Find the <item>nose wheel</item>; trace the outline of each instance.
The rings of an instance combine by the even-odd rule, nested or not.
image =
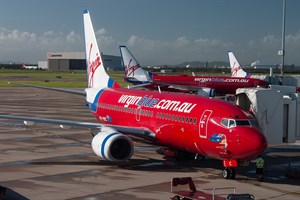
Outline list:
[[[235,169],[233,168],[226,168],[224,169],[222,174],[223,178],[228,179],[234,179],[236,174]]]

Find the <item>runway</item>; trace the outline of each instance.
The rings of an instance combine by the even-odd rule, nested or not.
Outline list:
[[[0,185],[6,188],[6,193],[3,199],[57,199],[87,200],[130,199],[144,199],[148,200],[163,199],[169,199],[173,196],[170,192],[170,182],[172,177],[192,177],[198,190],[211,194],[213,188],[235,187],[237,193],[249,193],[254,195],[256,199],[289,200],[300,198],[300,179],[297,173],[300,167],[300,145],[282,145],[278,147],[269,147],[265,153],[266,167],[266,181],[260,182],[255,179],[255,168],[253,163],[246,167],[238,167],[236,180],[224,180],[221,175],[222,171],[222,165],[221,161],[210,159],[192,161],[178,162],[171,160],[165,160],[162,155],[156,153],[157,146],[135,142],[135,151],[131,161],[120,163],[112,163],[99,158],[93,153],[90,145],[92,137],[88,129],[80,128],[62,129],[58,126],[45,124],[37,124],[33,126],[24,126],[21,121],[4,120],[0,119]],[[65,93],[29,88],[0,88],[0,114],[4,114],[92,122],[96,122],[86,106],[84,97]],[[224,191],[228,193],[233,191]]]

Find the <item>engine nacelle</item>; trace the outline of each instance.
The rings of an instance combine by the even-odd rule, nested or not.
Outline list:
[[[200,88],[198,91],[198,95],[206,96],[211,97],[215,97],[215,90],[211,88]]]
[[[133,149],[134,149],[132,141],[129,137],[125,135],[120,133],[113,129],[111,128],[105,127],[101,129],[101,131],[93,138],[92,143],[92,148],[95,154],[98,156],[110,161],[122,161],[130,159],[133,153]]]

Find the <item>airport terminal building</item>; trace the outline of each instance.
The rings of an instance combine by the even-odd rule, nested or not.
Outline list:
[[[62,71],[81,70],[85,70],[86,68],[86,62],[85,53],[83,52],[48,52],[47,56],[48,70],[51,71]],[[121,61],[121,56],[105,55],[101,53],[101,54],[105,68],[111,70],[122,70]]]

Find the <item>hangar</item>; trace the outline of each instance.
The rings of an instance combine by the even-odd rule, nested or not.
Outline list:
[[[86,68],[86,57],[84,52],[48,52],[47,54],[48,70],[51,71],[61,71],[80,70],[85,70]],[[101,53],[101,56],[103,59],[104,66],[108,69],[117,70],[122,70],[121,63],[121,56],[105,55]]]

